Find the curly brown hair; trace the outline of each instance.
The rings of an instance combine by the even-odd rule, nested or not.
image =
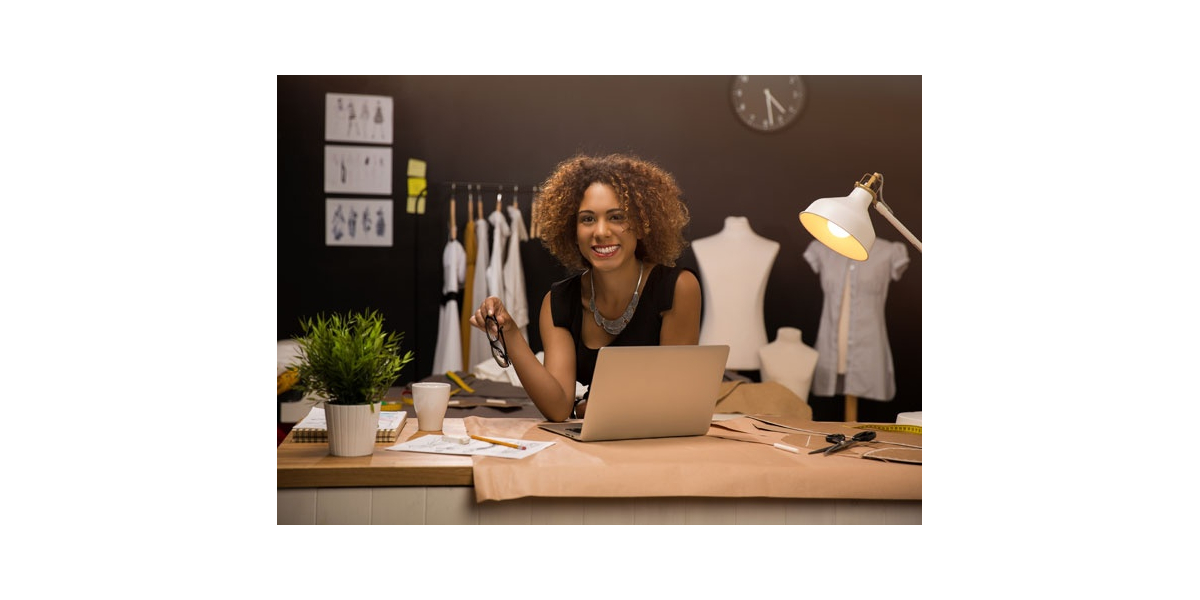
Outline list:
[[[535,217],[540,228],[543,245],[568,269],[583,271],[589,267],[579,250],[576,237],[578,212],[585,190],[593,183],[600,182],[612,188],[630,220],[631,228],[639,240],[635,254],[638,258],[671,267],[687,245],[682,232],[689,219],[688,209],[680,198],[681,192],[673,177],[655,164],[632,155],[613,154],[601,157],[578,155],[561,162],[543,184]]]

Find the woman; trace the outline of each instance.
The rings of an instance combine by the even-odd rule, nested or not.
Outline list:
[[[698,343],[702,301],[700,284],[693,271],[673,266],[686,244],[681,232],[689,217],[673,177],[652,163],[625,154],[600,157],[578,156],[561,163],[543,186],[535,218],[541,228],[543,245],[566,267],[580,273],[554,284],[545,296],[538,316],[545,362],[539,362],[498,298],[486,298],[469,321],[476,328],[492,327],[491,337],[496,337],[494,322],[503,332],[509,358],[529,397],[548,420],[560,421],[585,415],[587,402],[575,398],[576,381],[590,386],[599,348],[606,346],[685,345]]]

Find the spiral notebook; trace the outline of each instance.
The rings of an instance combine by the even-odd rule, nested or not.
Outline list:
[[[292,442],[328,442],[328,437],[325,410],[320,407],[314,407],[304,419],[292,428]],[[394,442],[397,438],[406,421],[407,413],[403,411],[379,411],[379,428],[376,434],[376,443]]]

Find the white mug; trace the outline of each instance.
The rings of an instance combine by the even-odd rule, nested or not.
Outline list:
[[[437,382],[418,382],[411,385],[414,405],[418,420],[418,430],[423,431],[441,431],[450,396],[450,384]]]

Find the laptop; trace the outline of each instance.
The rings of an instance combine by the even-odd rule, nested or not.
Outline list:
[[[538,425],[542,429],[583,442],[705,435],[711,423],[729,352],[728,345],[691,346],[687,345],[633,346],[604,347],[599,350],[584,420],[558,423],[549,422]]]

